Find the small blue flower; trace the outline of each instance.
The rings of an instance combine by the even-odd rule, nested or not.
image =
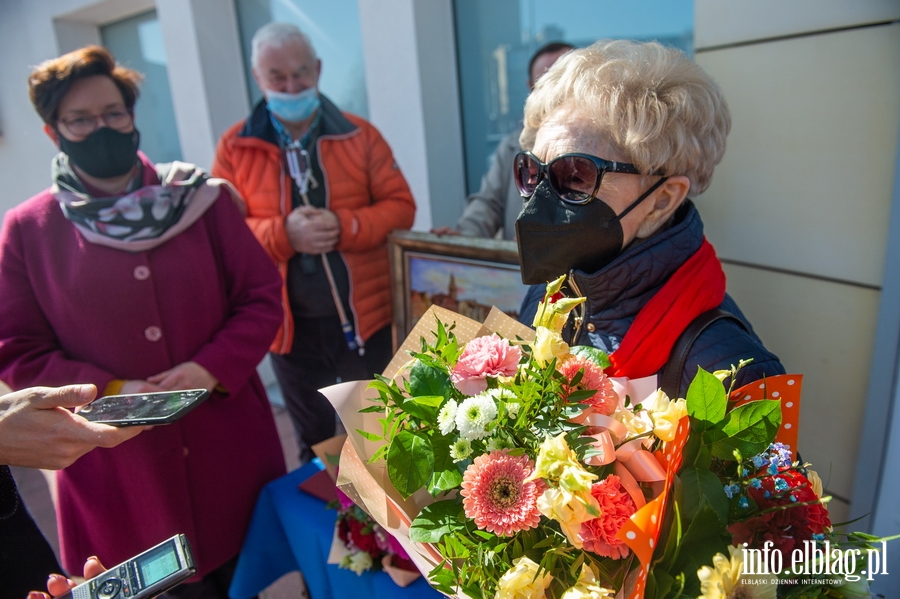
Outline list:
[[[761,468],[769,464],[769,460],[764,454],[760,454],[753,457],[752,462],[755,468]]]
[[[765,499],[766,498],[770,498],[771,495],[769,491],[767,489],[764,494]]]
[[[768,472],[770,475],[774,475],[778,473],[778,462],[776,461],[772,461],[769,466],[768,468]]]
[[[822,533],[816,533],[812,534],[812,539],[816,541],[824,541],[825,537],[826,536]]]
[[[775,481],[775,489],[778,491],[786,491],[789,487],[787,481],[782,478],[777,478]]]
[[[790,501],[793,503],[793,502],[797,502],[797,498],[795,496],[791,495],[792,496],[789,496]]]
[[[746,509],[749,507],[749,503],[747,498],[742,496],[739,500],[738,504],[741,509]]]
[[[749,484],[749,486],[753,488],[758,489],[762,487],[762,484],[760,479],[753,479]]]
[[[735,494],[740,493],[740,488],[738,484],[734,484],[724,486],[724,491],[726,495],[729,499],[733,498]]]

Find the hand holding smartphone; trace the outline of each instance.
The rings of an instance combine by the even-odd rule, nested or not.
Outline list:
[[[178,534],[133,558],[75,587],[56,599],[144,599],[154,597],[176,586],[197,572],[190,546],[184,534]]]
[[[91,421],[117,426],[134,426],[157,425],[171,423],[183,417],[209,396],[207,389],[193,389],[189,390],[117,395],[101,397],[83,407],[77,414]]]

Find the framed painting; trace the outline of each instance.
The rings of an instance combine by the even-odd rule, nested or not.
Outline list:
[[[388,245],[390,254],[394,313],[393,323],[395,348],[402,342],[418,320],[431,305],[438,305],[483,323],[493,305],[516,319],[527,288],[521,281],[517,247],[514,241],[456,236],[439,236],[434,234],[414,231],[395,231],[389,236]]]

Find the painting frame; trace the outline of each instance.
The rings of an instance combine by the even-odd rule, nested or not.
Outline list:
[[[393,342],[395,351],[415,325],[418,317],[413,314],[411,304],[416,290],[412,289],[414,275],[411,265],[416,259],[438,263],[459,264],[461,268],[473,268],[493,270],[503,275],[504,281],[512,278],[511,272],[516,274],[518,291],[523,298],[528,286],[521,282],[520,267],[517,244],[509,240],[479,238],[456,235],[440,235],[417,231],[398,231],[391,232],[388,238],[393,309]],[[509,292],[513,294],[512,283],[502,285],[510,287]]]

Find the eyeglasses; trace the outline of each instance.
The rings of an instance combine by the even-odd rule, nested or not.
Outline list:
[[[523,197],[531,197],[543,177],[547,175],[550,186],[565,202],[573,204],[586,204],[594,198],[599,189],[604,174],[608,172],[635,174],[641,174],[633,164],[610,161],[587,154],[573,153],[559,155],[546,164],[542,162],[529,152],[519,152],[514,159],[514,175],[517,188]]]
[[[69,119],[58,119],[73,136],[84,137],[89,135],[99,128],[97,124],[98,119],[109,128],[120,131],[127,128],[131,125],[133,118],[131,112],[123,108],[121,109],[114,109],[97,116],[81,116]]]

